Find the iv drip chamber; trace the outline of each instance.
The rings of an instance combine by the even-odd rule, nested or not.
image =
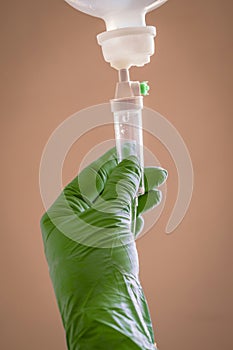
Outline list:
[[[114,117],[114,124],[116,144],[117,154],[119,162],[131,156],[135,156],[139,163],[142,173],[144,168],[143,146],[142,125],[142,109],[134,109],[132,110],[120,110],[113,113]],[[142,176],[139,187],[138,191],[138,195],[144,194],[144,177]]]

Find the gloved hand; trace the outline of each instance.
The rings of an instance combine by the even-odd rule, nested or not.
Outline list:
[[[139,197],[137,210],[136,229],[135,235],[131,231],[132,207],[139,185],[141,173],[136,158],[132,157],[118,164],[114,148],[86,168],[68,185],[64,189],[56,201],[43,216],[41,220],[41,226],[45,252],[58,305],[66,334],[67,345],[69,350],[136,350],[141,349],[146,350],[155,349],[153,329],[147,303],[139,279],[138,257],[135,242],[135,238],[143,228],[143,221],[142,214],[160,203],[161,199],[161,192],[156,189],[167,179],[167,172],[163,169],[155,167],[145,168],[144,174],[145,182],[145,194]]]

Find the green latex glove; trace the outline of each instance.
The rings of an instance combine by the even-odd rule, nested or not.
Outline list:
[[[118,165],[115,149],[112,149],[82,171],[63,191],[56,201],[43,216],[41,220],[41,226],[46,258],[49,266],[49,270],[66,334],[67,345],[69,350],[90,350],[94,349],[107,350],[136,350],[141,349],[146,350],[155,349],[153,329],[147,303],[139,279],[138,257],[135,243],[135,239],[143,227],[143,221],[142,214],[161,202],[161,192],[156,189],[166,180],[167,172],[163,169],[154,167],[146,168],[144,172],[145,182],[145,194],[138,199],[136,226],[135,235],[131,231],[131,224],[134,199],[139,185],[141,173],[139,165],[134,157],[124,160]]]

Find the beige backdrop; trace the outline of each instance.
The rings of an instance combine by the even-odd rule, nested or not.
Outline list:
[[[132,69],[132,79],[150,80],[151,94],[146,99],[146,105],[162,113],[181,133],[190,152],[194,166],[195,184],[191,205],[185,219],[171,236],[164,235],[164,230],[173,206],[177,190],[177,176],[174,164],[165,148],[158,142],[152,145],[153,150],[163,166],[169,170],[168,193],[164,211],[157,225],[137,243],[140,256],[141,278],[151,311],[156,337],[160,350],[216,350],[233,348],[232,323],[233,319],[232,238],[232,106],[232,1],[203,0],[171,0],[158,10],[148,15],[148,24],[157,25],[156,54],[151,60],[151,64],[139,69]],[[94,36],[105,29],[103,22],[75,11],[61,0],[19,1],[1,1],[0,17],[1,53],[1,197],[1,276],[0,301],[1,305],[0,348],[6,350],[66,350],[65,338],[46,264],[39,227],[39,220],[43,212],[38,183],[39,164],[44,145],[55,128],[70,115],[83,108],[107,101],[113,97],[117,75],[104,61]],[[91,137],[85,136],[72,147],[64,164],[63,175],[64,184],[71,179],[83,157],[95,144],[113,136],[112,128],[92,131]]]

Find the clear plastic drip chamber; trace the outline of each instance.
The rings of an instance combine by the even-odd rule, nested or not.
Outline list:
[[[114,119],[114,124],[118,161],[121,162],[122,160],[131,156],[135,156],[137,158],[141,168],[142,173],[144,168],[143,145],[142,120],[142,109],[138,108],[137,110],[132,103],[132,109],[124,109],[114,112],[113,111]],[[144,194],[144,178],[142,175],[138,191],[138,195]],[[124,102],[121,103],[124,104]]]
[[[146,26],[145,17],[147,13],[164,4],[167,0],[64,0],[70,5],[80,11],[93,16],[103,19],[105,22],[107,31],[98,35],[97,38],[98,42],[102,47],[103,55],[106,61],[110,63],[112,67],[119,70],[124,68],[128,69],[132,66],[142,66],[150,61],[150,56],[154,54],[154,38],[156,35],[155,27],[150,26]]]

